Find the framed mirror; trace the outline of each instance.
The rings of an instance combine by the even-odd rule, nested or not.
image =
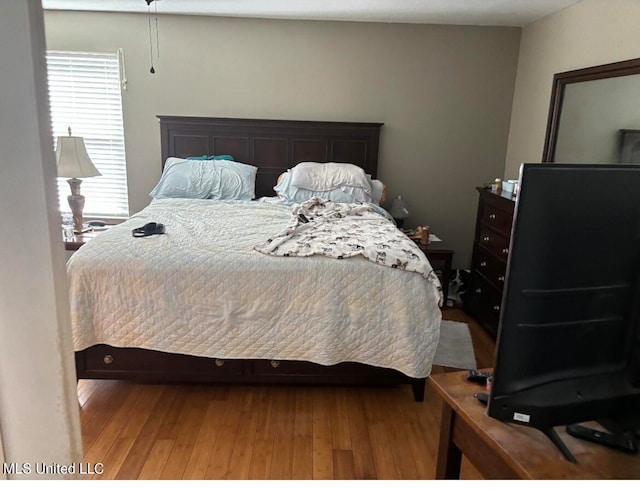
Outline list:
[[[543,155],[543,162],[583,163],[640,163],[640,58],[554,74],[553,85]]]

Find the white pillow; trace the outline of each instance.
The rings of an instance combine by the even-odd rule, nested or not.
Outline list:
[[[288,171],[283,173],[278,183],[274,188],[278,195],[286,201],[292,203],[302,203],[314,197],[318,197],[340,203],[354,203],[358,202],[367,203],[373,202],[371,197],[362,187],[343,186],[327,191],[314,191],[292,185],[292,172]]]
[[[382,197],[384,192],[385,185],[380,180],[374,179],[376,180],[370,179],[371,185],[371,197],[372,201],[376,204],[381,204]]]
[[[330,163],[306,162],[301,162],[291,169],[292,177],[291,184],[298,187],[314,191],[328,191],[346,186],[363,188],[367,194],[371,195],[371,185],[363,169],[353,164],[329,162]]]

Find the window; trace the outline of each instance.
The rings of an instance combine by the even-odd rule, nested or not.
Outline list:
[[[85,216],[108,217],[128,217],[128,201],[120,77],[119,58],[118,53],[111,54],[47,51],[48,80],[54,144],[58,136],[68,135],[68,127],[72,129],[72,135],[83,137],[90,158],[102,176],[83,179],[81,193],[87,198],[83,213]],[[59,207],[61,211],[69,211],[69,206],[65,197],[71,192],[65,178],[58,178]]]

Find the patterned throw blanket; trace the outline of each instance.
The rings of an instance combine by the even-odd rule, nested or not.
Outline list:
[[[401,231],[373,205],[356,203],[338,203],[318,198],[314,198],[292,208],[293,219],[284,231],[270,238],[263,244],[255,246],[255,250],[268,255],[285,256],[301,256],[322,255],[339,259],[360,255],[377,264],[421,274],[425,279],[437,286],[442,302],[442,289],[438,278],[426,257],[416,244]]]

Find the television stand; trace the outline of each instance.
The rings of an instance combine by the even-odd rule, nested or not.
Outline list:
[[[473,394],[478,391],[478,385],[467,381],[465,371],[432,374],[429,378],[429,390],[442,399],[442,409],[435,478],[459,479],[464,458],[486,479],[588,480],[619,479],[640,480],[640,458],[636,455],[619,452],[572,437],[566,434],[564,426],[554,428],[580,462],[573,464],[551,449],[550,440],[538,429],[522,425],[508,424],[487,416],[487,407],[480,404]]]
[[[560,451],[567,460],[572,463],[577,463],[577,461],[571,452],[553,428],[540,428],[540,431],[548,437],[552,442]]]

